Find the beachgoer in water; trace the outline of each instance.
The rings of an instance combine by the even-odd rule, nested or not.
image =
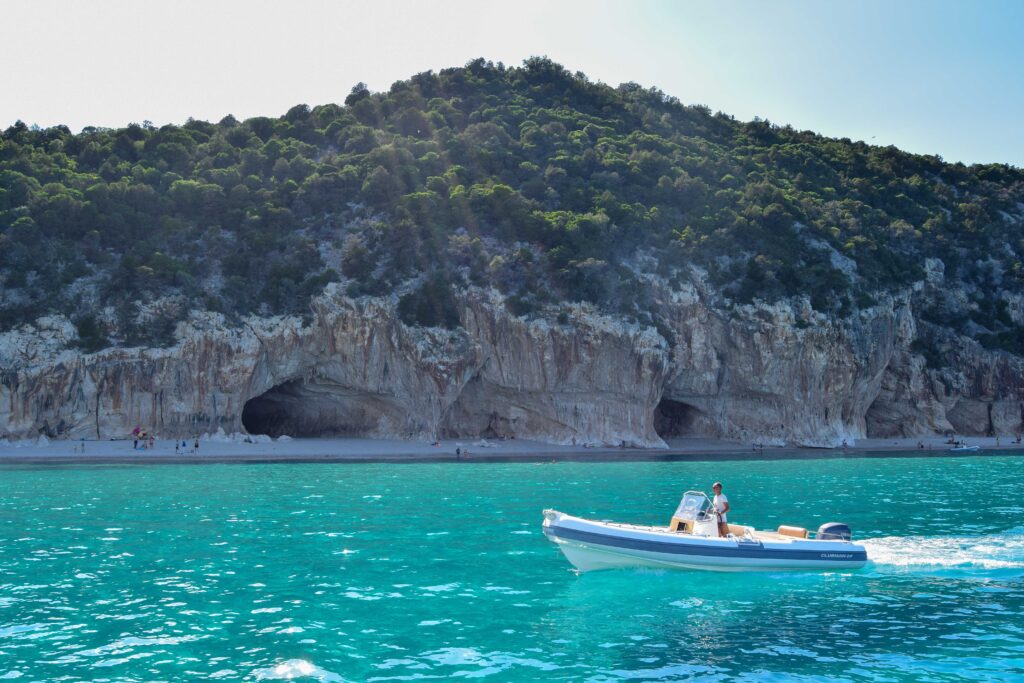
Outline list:
[[[719,536],[724,537],[728,535],[727,513],[730,509],[728,499],[722,492],[722,484],[719,482],[715,482],[712,487],[714,494],[713,505],[718,521]]]

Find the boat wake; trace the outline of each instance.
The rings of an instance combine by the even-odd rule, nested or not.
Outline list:
[[[870,560],[878,569],[894,567],[911,570],[924,569],[979,569],[983,570],[1024,569],[1024,527],[1019,527],[1002,533],[979,536],[896,536],[860,540],[861,544],[866,548]]]

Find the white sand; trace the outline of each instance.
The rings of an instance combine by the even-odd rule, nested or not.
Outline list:
[[[846,449],[799,449],[788,447],[755,448],[750,444],[705,438],[669,439],[669,449],[586,448],[578,446],[563,446],[527,440],[443,440],[436,446],[428,442],[393,440],[328,438],[270,440],[266,437],[255,437],[256,443],[246,443],[241,435],[231,437],[215,436],[201,441],[198,453],[192,453],[193,440],[187,440],[187,449],[176,453],[173,440],[157,440],[153,450],[133,450],[131,440],[105,441],[78,441],[0,442],[0,462],[100,463],[107,462],[145,463],[152,462],[256,462],[282,461],[405,462],[414,461],[481,461],[566,459],[623,460],[667,459],[675,456],[726,455],[756,458],[834,457],[866,451],[914,451],[920,454],[945,455],[951,447],[943,437],[858,440]],[[985,450],[1021,450],[1006,436],[998,440],[989,437],[958,437]]]

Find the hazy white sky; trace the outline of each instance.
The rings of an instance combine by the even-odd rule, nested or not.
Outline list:
[[[328,2],[311,0],[226,2],[24,1],[0,0],[0,127],[19,119],[44,126],[64,123],[76,131],[87,125],[122,126],[130,122],[180,123],[191,117],[216,121],[230,112],[239,118],[282,114],[293,105],[341,101],[358,80],[378,91],[421,71],[460,65],[477,56],[516,65],[530,55],[547,55],[569,68],[613,85],[628,80],[658,87],[686,103],[700,103],[747,120],[757,115],[775,122],[969,162],[1001,161],[1024,166],[1024,129],[1019,122],[1024,103],[1024,2],[949,3],[941,1],[775,2],[570,1]]]

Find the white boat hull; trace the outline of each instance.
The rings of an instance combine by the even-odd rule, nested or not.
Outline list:
[[[690,569],[720,571],[798,570],[851,570],[865,566],[867,556],[864,547],[847,541],[831,540],[787,539],[769,540],[758,538],[758,531],[746,538],[721,538],[673,532],[663,527],[647,527],[591,521],[552,511],[545,511],[544,531],[549,538],[556,543],[566,558],[580,571],[638,567],[665,569]]]

